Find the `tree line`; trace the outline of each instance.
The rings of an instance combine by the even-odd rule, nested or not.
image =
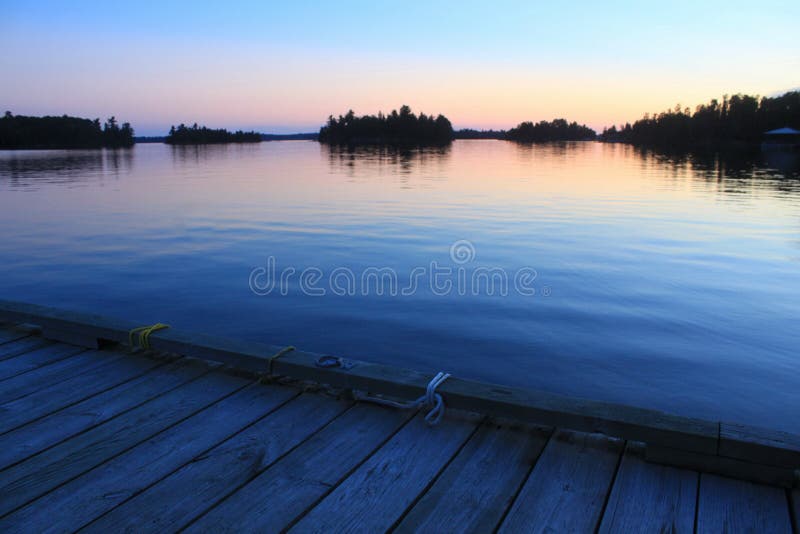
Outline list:
[[[128,147],[134,144],[134,131],[130,124],[126,122],[120,125],[114,116],[110,117],[102,126],[99,119],[92,120],[64,115],[38,117],[17,115],[7,111],[0,119],[0,148],[10,149],[33,148],[88,148],[111,147]]]
[[[241,130],[230,132],[225,129],[212,129],[204,126],[200,127],[196,122],[191,127],[181,124],[177,127],[171,126],[169,133],[164,142],[168,144],[180,145],[191,144],[245,143],[252,142],[261,142],[262,138],[261,134],[253,131],[245,132]]]
[[[677,105],[674,109],[652,115],[648,114],[631,124],[607,128],[599,135],[599,140],[668,148],[753,144],[761,140],[765,131],[787,126],[800,130],[800,91],[792,91],[776,97],[763,97],[738,94],[697,106],[694,111]],[[523,122],[508,130],[480,130],[465,129],[455,132],[447,117],[413,113],[408,105],[387,114],[356,116],[352,110],[343,116],[330,117],[317,134],[301,134],[283,137],[310,138],[316,136],[321,143],[336,145],[379,144],[401,146],[443,146],[455,139],[502,139],[520,142],[587,140],[596,138],[596,132],[587,126],[561,119],[551,121]],[[0,119],[0,148],[72,148],[127,147],[134,145],[134,130],[128,122],[121,124],[112,116],[102,124],[98,118],[93,120],[63,115],[38,117],[15,115],[8,111]],[[172,126],[163,142],[170,144],[190,144],[258,142],[269,136],[252,131],[212,129],[196,124]]]
[[[604,130],[600,136],[601,140],[653,146],[674,147],[697,146],[701,145],[714,146],[741,143],[756,143],[762,139],[764,132],[786,126],[800,129],[800,91],[792,91],[776,97],[763,97],[740,94],[723,97],[722,102],[715,98],[706,104],[698,105],[693,112],[676,104],[675,109],[651,115],[646,113],[640,120],[619,127],[613,126]]]
[[[555,119],[550,122],[546,121],[542,121],[535,123],[529,121],[520,123],[517,127],[511,129],[506,132],[505,139],[520,142],[571,141],[593,140],[596,136],[596,132],[592,129],[584,125],[580,125],[576,122],[569,122],[564,119]]]
[[[351,109],[346,115],[336,118],[329,116],[327,123],[320,129],[318,139],[320,143],[336,145],[361,144],[380,144],[404,146],[447,145],[453,140],[454,134],[451,122],[443,115],[434,116],[421,113],[417,115],[412,112],[410,106],[404,105],[400,109],[387,114],[357,116]]]
[[[495,130],[491,129],[487,130],[480,130],[465,128],[466,129],[461,129],[454,132],[454,139],[505,139],[506,134],[506,130]]]

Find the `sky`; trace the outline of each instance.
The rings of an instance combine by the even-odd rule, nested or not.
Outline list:
[[[330,114],[385,112],[406,103],[416,111],[446,115],[457,128],[509,128],[525,120],[550,120],[559,116],[600,129],[679,105],[690,107],[732,93],[772,95],[800,87],[800,1],[787,1],[561,2],[530,0],[393,1],[173,1],[149,2],[0,0],[0,107],[21,115],[65,114],[95,118],[112,116],[132,123],[138,135],[164,135],[171,124],[184,123],[282,133],[316,131]]]

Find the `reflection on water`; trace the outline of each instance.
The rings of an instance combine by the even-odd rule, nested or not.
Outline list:
[[[167,321],[179,328],[252,339],[483,380],[657,408],[672,412],[793,429],[800,427],[800,362],[797,355],[800,344],[800,172],[796,153],[665,154],[619,145],[580,142],[526,145],[495,141],[456,141],[451,148],[401,151],[372,147],[352,150],[302,142],[199,146],[138,145],[132,150],[0,152],[0,221],[5,231],[0,246],[1,297],[126,317],[143,322]],[[247,284],[251,272],[273,256],[278,269],[315,267],[326,273],[341,267],[360,273],[369,268],[392,268],[406,281],[415,268],[435,263],[447,267],[518,269],[529,265],[536,270],[537,295],[439,294],[423,287],[409,296],[368,294],[307,296],[296,278],[289,282],[286,294],[254,295]],[[454,265],[449,246],[460,239],[473,243],[475,255],[464,264]]]
[[[696,177],[717,180],[756,180],[760,178],[770,178],[786,179],[785,184],[792,187],[798,182],[794,181],[800,177],[800,150],[763,149],[753,147],[722,152],[689,152],[685,151],[666,153],[639,148],[635,149],[639,156],[645,159],[651,157],[655,159],[661,164],[675,168],[689,166]]]
[[[422,174],[433,178],[444,169],[450,155],[451,147],[400,148],[379,146],[344,147],[325,145],[321,145],[322,150],[327,156],[332,173],[345,175],[355,179],[360,177],[368,180],[375,175],[400,175],[404,187],[412,187],[411,182],[405,178],[417,174]]]
[[[31,151],[8,151],[0,154],[0,179],[7,180],[10,187],[34,188],[40,182],[52,184],[76,184],[130,172],[134,160],[133,149],[100,149],[96,150],[53,150]]]

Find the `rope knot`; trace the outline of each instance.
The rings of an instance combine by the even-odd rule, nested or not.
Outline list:
[[[273,368],[275,360],[279,358],[292,351],[296,350],[294,346],[288,346],[283,348],[270,357],[268,359],[268,369],[267,374],[271,377],[273,374]]]
[[[445,412],[445,404],[442,396],[435,391],[445,380],[451,376],[449,373],[439,372],[427,385],[425,394],[414,401],[406,402],[400,402],[366,394],[357,390],[353,390],[353,395],[356,400],[361,400],[396,408],[403,409],[409,409],[424,408],[429,410],[424,419],[429,426],[435,426],[439,423]]]
[[[431,409],[425,417],[425,421],[431,426],[437,425],[443,416],[445,411],[445,406],[443,398],[436,390],[445,380],[451,376],[449,373],[440,372],[428,383],[425,395],[417,401],[421,401],[423,406]]]
[[[144,350],[148,350],[151,348],[149,338],[152,333],[159,330],[171,328],[169,324],[157,323],[156,324],[134,328],[129,331],[129,344],[132,348],[136,348],[137,345],[134,341],[134,336],[138,333],[138,347]]]

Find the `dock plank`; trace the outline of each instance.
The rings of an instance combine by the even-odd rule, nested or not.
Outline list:
[[[702,473],[700,483],[699,505],[697,517],[697,532],[701,534],[721,532],[776,533],[791,533],[792,529],[786,493],[783,489],[719,476],[711,474]]]
[[[127,356],[119,360],[111,370],[108,365],[54,384],[31,394],[0,405],[0,435],[42,417],[144,374],[165,362],[137,356]]]
[[[53,343],[36,336],[26,336],[19,339],[6,343],[0,344],[0,361],[15,357],[30,351],[45,347]]]
[[[177,531],[253,478],[301,442],[306,439],[347,409],[352,404],[319,395],[307,394],[294,399],[260,421],[187,464],[153,486],[104,515],[86,527],[85,531],[103,533],[114,531],[139,532],[156,532]]]
[[[42,533],[72,531],[79,529],[134,495],[160,480],[192,460],[266,415],[298,394],[294,389],[254,384],[223,399],[202,411],[62,486],[0,520],[0,529],[7,531],[26,530]],[[57,526],[52,523],[49,514],[57,510],[60,516]]]
[[[31,394],[47,387],[54,383],[66,380],[72,377],[95,369],[101,366],[112,363],[125,355],[117,353],[93,351],[80,349],[84,351],[65,359],[54,363],[28,372],[0,382],[0,403],[2,403]]]
[[[158,368],[139,377],[95,396],[0,436],[0,470],[4,469],[71,437],[96,426],[198,377],[208,372],[206,365],[198,361],[193,364],[179,361]]]
[[[544,448],[550,435],[551,430],[510,428],[486,422],[478,431],[420,500],[403,519],[396,531],[402,533],[425,532],[436,533],[448,531],[459,532],[491,532],[496,529],[513,500],[516,493]]]
[[[228,395],[246,386],[250,381],[236,377],[207,375],[142,405],[122,415],[63,442],[27,460],[0,472],[0,493],[6,497],[0,500],[0,516],[13,510],[93,468],[128,449],[154,436],[173,425],[197,413]]]
[[[7,324],[3,324],[0,328],[0,345],[15,341],[26,337],[30,335],[30,332],[15,328]]]
[[[281,532],[312,505],[323,497],[349,473],[392,436],[414,414],[367,404],[358,404],[242,488],[233,494],[188,528],[188,532],[235,532],[260,530],[270,532]]]
[[[600,525],[599,532],[604,533],[627,532],[663,532],[680,533],[693,531],[697,495],[698,473],[692,471],[649,463],[644,460],[639,451],[634,452],[629,447],[625,452]]]
[[[0,361],[0,381],[6,380],[13,377],[70,357],[84,351],[85,348],[62,344],[53,344],[29,351],[15,357]]]
[[[530,532],[542,533],[557,532],[593,532],[599,522],[623,448],[623,442],[600,435],[558,430],[550,440],[518,496],[500,529],[501,533]]]
[[[432,428],[427,425],[421,416],[417,416],[316,506],[292,528],[292,532],[337,532],[358,530],[368,532],[385,531],[398,521],[406,510],[435,479],[442,470],[474,432],[478,421],[471,420],[445,419],[437,426]]]
[[[794,530],[795,534],[800,533],[800,489],[796,489],[791,492],[790,497],[791,501]]]

